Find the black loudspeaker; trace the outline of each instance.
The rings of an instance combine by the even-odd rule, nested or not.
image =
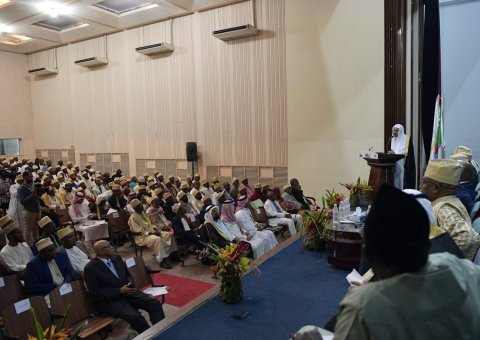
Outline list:
[[[197,151],[197,146],[196,142],[187,142],[186,145],[186,157],[188,162],[193,162],[198,160]]]

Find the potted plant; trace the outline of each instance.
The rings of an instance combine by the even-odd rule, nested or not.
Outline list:
[[[250,259],[246,256],[249,252],[249,245],[245,242],[239,242],[241,243],[228,245],[223,249],[213,244],[207,244],[207,246],[210,250],[210,255],[216,263],[215,270],[219,275],[221,280],[220,293],[222,299],[225,303],[232,304],[240,302],[243,297],[243,288],[241,280],[242,275],[250,268]]]
[[[326,227],[331,220],[332,216],[331,210],[325,207],[318,210],[306,213],[305,212],[302,214],[304,223],[304,228],[303,228],[305,235],[304,242],[304,246],[306,250],[316,251],[320,251],[325,249],[326,245],[326,238],[328,235],[328,231]]]
[[[356,183],[349,183],[345,184],[339,183],[343,186],[350,192],[350,199],[349,197],[350,206],[353,207],[361,206],[362,207],[367,206],[370,199],[370,195],[373,191],[373,187],[369,185],[367,181],[362,181],[359,176]]]

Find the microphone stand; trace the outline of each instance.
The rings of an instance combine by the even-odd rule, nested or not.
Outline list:
[[[391,135],[387,141],[387,143],[386,143],[384,148],[384,152],[387,153],[387,147],[389,143],[390,143],[393,136]]]

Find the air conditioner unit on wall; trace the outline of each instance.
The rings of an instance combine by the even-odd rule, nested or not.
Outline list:
[[[42,67],[40,68],[32,69],[28,71],[28,73],[33,75],[40,76],[50,75],[54,74],[58,74],[58,69],[56,68],[46,67]]]
[[[165,53],[169,53],[174,51],[174,45],[165,42],[161,42],[161,43],[138,47],[134,50],[137,52],[146,55],[152,55]]]
[[[79,66],[86,67],[93,67],[100,66],[108,64],[109,60],[105,58],[101,57],[91,57],[89,58],[82,59],[80,60],[76,60],[74,63]]]
[[[245,25],[239,26],[218,30],[212,32],[212,35],[217,38],[225,41],[244,38],[255,36],[259,33],[256,27],[249,24]]]

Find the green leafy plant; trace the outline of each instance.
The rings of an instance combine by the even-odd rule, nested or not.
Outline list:
[[[369,185],[367,181],[362,181],[359,176],[356,183],[349,183],[345,184],[339,183],[341,185],[345,187],[350,192],[350,196],[349,200],[352,207],[360,206],[360,199],[362,198],[368,202],[370,198],[370,195],[373,191],[373,187]]]
[[[78,326],[72,333],[72,329],[65,327],[66,322],[68,314],[70,310],[71,305],[69,305],[59,325],[52,324],[45,331],[36,316],[35,311],[31,306],[30,311],[33,316],[35,327],[35,336],[28,335],[28,340],[71,340],[76,339],[83,325]]]

